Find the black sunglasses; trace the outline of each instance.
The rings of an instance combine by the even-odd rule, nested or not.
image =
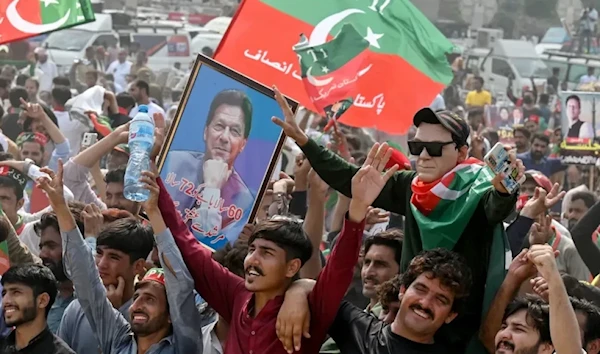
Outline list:
[[[408,141],[408,145],[411,155],[418,156],[422,153],[423,149],[426,149],[428,154],[432,157],[438,157],[442,156],[442,151],[444,146],[449,145],[455,143],[454,141],[446,142],[430,142],[412,141]]]

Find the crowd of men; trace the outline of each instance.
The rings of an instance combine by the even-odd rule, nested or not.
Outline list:
[[[0,96],[2,103],[0,170],[0,265],[7,269],[1,278],[2,302],[0,353],[211,353],[499,353],[600,353],[600,291],[593,280],[600,272],[600,247],[597,241],[600,209],[595,193],[583,187],[583,170],[550,156],[556,141],[541,128],[544,100],[531,90],[515,101],[526,115],[523,127],[514,126],[515,147],[506,146],[512,166],[526,181],[511,194],[502,183],[503,175],[490,176],[482,161],[499,137],[494,127],[484,127],[483,107],[492,102],[481,78],[459,109],[449,110],[440,94],[435,109],[424,108],[415,114],[408,142],[412,164],[398,163],[396,147],[374,140],[368,131],[341,125],[334,133],[322,132],[326,122],[316,118],[309,126],[300,125],[278,89],[273,90],[285,116],[273,120],[288,136],[286,169],[294,172],[268,184],[254,221],[244,227],[238,238],[214,253],[199,243],[177,210],[175,201],[154,165],[170,123],[172,107],[160,97],[163,92],[143,53],[136,53],[136,63],[128,62],[129,53],[121,51],[112,63],[101,49],[89,48],[86,60],[74,65],[68,76],[59,76],[43,50],[36,51],[36,64],[21,73],[7,65],[0,73]],[[129,121],[144,103],[158,123],[150,168],[140,180],[151,196],[140,204],[124,198],[124,176],[129,154],[128,142]],[[99,141],[87,146],[82,138],[86,132],[97,132]],[[245,115],[223,122],[245,128]],[[311,137],[330,136],[330,145]],[[50,205],[39,209],[40,200],[47,200]],[[206,129],[216,121],[208,116]]]

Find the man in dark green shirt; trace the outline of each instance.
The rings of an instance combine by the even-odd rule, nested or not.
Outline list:
[[[441,340],[456,348],[457,352],[465,352],[465,348],[478,329],[485,303],[489,304],[502,281],[508,265],[506,255],[511,253],[503,233],[502,221],[513,211],[517,197],[517,191],[509,195],[502,184],[502,175],[495,176],[477,160],[468,157],[468,139],[470,131],[467,122],[449,111],[434,112],[426,107],[415,115],[413,121],[418,130],[409,145],[412,155],[418,156],[416,171],[399,171],[386,184],[373,206],[405,216],[405,235],[403,245],[401,267],[404,271],[410,262],[420,251],[440,247],[448,248],[464,256],[473,273],[473,284],[466,313],[441,330]],[[274,117],[272,121],[282,127],[287,136],[294,139],[321,178],[337,191],[351,198],[351,178],[360,169],[313,141],[299,128],[289,107],[279,92],[275,89],[277,99],[285,115],[285,122]],[[518,180],[523,174],[524,168],[522,163],[511,150],[510,157],[512,166],[518,169]],[[373,148],[369,155],[374,156],[379,152]]]

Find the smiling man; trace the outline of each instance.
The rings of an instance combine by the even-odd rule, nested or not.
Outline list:
[[[217,94],[210,105],[203,134],[205,152],[182,150],[170,150],[162,170],[169,171],[172,178],[167,178],[166,185],[168,191],[178,205],[177,209],[180,211],[197,209],[195,215],[184,216],[184,221],[192,228],[194,236],[198,238],[211,237],[211,247],[218,248],[227,242],[235,240],[243,228],[245,216],[250,214],[256,192],[252,193],[234,168],[234,164],[238,156],[245,148],[251,129],[253,110],[251,101],[244,92],[237,90],[224,90]],[[241,209],[243,214],[239,222],[229,216],[227,210],[232,204]],[[197,198],[188,190],[196,190],[202,198]],[[218,204],[222,198],[221,212],[213,206]],[[188,179],[191,185],[183,186],[182,179]]]
[[[32,264],[11,267],[5,274],[0,281],[3,287],[2,294],[2,303],[4,311],[4,317],[6,325],[14,328],[8,337],[0,338],[0,353],[63,354],[75,354],[62,340],[51,333],[46,324],[47,315],[55,300],[57,291],[56,280],[51,271],[42,265]]]

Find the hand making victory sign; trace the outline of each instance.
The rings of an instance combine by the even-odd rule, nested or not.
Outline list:
[[[298,145],[302,146],[308,142],[308,136],[302,130],[299,126],[295,119],[295,116],[286,100],[276,86],[273,86],[273,90],[275,95],[275,98],[283,112],[284,116],[284,120],[276,117],[272,117],[272,121],[280,127],[281,127],[286,135],[294,140]]]

